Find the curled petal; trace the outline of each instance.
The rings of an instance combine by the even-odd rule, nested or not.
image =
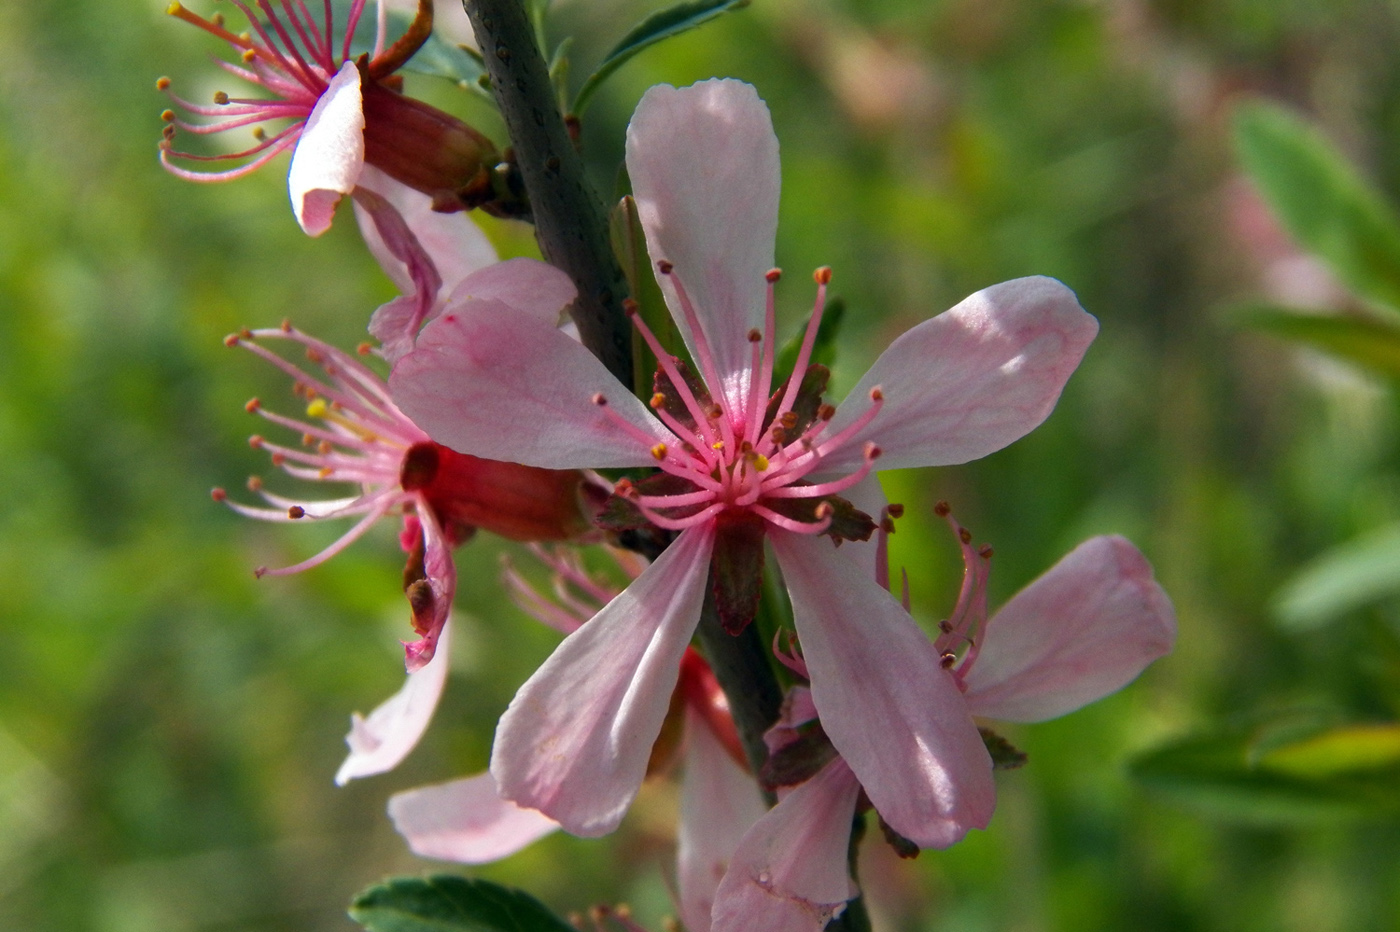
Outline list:
[[[572,834],[592,837],[614,830],[639,789],[653,745],[661,729],[679,673],[679,665],[699,618],[713,542],[713,528],[704,524],[684,532],[631,585],[568,638],[520,689],[499,723],[490,766],[504,797],[549,815]]]
[[[966,700],[973,714],[1011,721],[1036,722],[1066,714],[1121,688],[1136,677],[1149,663],[1170,651],[1176,635],[1175,615],[1170,600],[1154,579],[1149,563],[1133,545],[1119,536],[1101,536],[1086,541],[1008,602],[989,622],[978,653],[965,673]]]
[[[397,831],[402,835],[412,851],[422,857],[471,864],[488,863],[511,855],[538,839],[558,829],[558,824],[536,811],[519,807],[501,798],[491,774],[487,772],[469,778],[414,789],[396,794],[389,799],[388,811]]]
[[[973,294],[953,308],[909,330],[891,344],[842,403],[828,430],[831,436],[853,422],[868,408],[871,389],[882,388],[884,405],[871,422],[822,462],[822,471],[850,470],[861,466],[864,443],[873,440],[882,451],[879,469],[960,464],[988,455],[1025,435],[1048,416],[1097,331],[1097,321],[1080,307],[1074,293],[1053,278],[1031,277],[1001,283]]]
[[[858,891],[849,876],[847,861],[851,827],[860,786],[846,762],[837,757],[808,781],[792,790],[747,833],[732,856],[728,870],[715,895],[712,932],[821,932],[829,921]]]
[[[367,718],[353,713],[351,730],[345,737],[351,751],[334,777],[337,785],[344,785],[353,779],[384,773],[396,767],[416,745],[431,719],[447,678],[450,624],[446,624],[438,636],[436,656],[424,666],[409,674],[404,685],[396,694],[372,711]]]
[[[524,313],[499,300],[475,299],[452,304],[420,333],[415,350],[399,360],[390,378],[391,393],[402,411],[439,443],[477,456],[547,468],[614,467],[655,465],[649,447],[675,440],[628,390],[620,384],[593,355],[552,323]],[[607,409],[593,402],[596,395],[606,398]]]
[[[795,623],[811,678],[811,695],[827,735],[855,773],[876,809],[896,831],[923,847],[945,847],[959,840],[969,829],[986,827],[995,804],[991,761],[951,674],[941,666],[939,652],[900,605],[868,575],[860,562],[841,556],[828,539],[774,531],[769,534],[793,603]]]
[[[420,500],[417,509],[417,522],[421,529],[424,545],[424,579],[411,585],[407,593],[413,614],[415,628],[422,636],[420,640],[405,644],[406,666],[411,673],[430,661],[435,655],[440,634],[446,627],[455,591],[456,575],[449,542],[431,509]]]
[[[679,910],[688,932],[708,932],[716,890],[725,873],[729,860],[746,832],[764,815],[765,809],[753,776],[738,766],[701,715],[687,707],[680,827],[678,833],[678,888]]]
[[[353,191],[364,164],[364,120],[359,72],[353,62],[346,62],[321,96],[307,121],[294,150],[288,176],[289,192],[296,219],[306,233],[318,237],[329,228],[336,207],[341,197]]]
[[[368,164],[358,180],[358,188],[374,191],[395,209],[441,277],[442,285],[440,295],[445,296],[466,276],[499,260],[495,248],[467,212],[442,213],[432,210],[432,199],[392,178]],[[355,205],[357,218],[367,245],[386,273],[405,294],[409,292],[413,282],[398,250],[384,239],[364,207],[357,201]]]
[[[652,87],[641,99],[627,131],[626,161],[652,260],[669,260],[694,304],[704,336],[712,351],[726,397],[737,410],[744,402],[751,352],[746,336],[751,328],[762,328],[765,303],[765,273],[773,266],[780,180],[778,145],[767,107],[752,86],[735,80],[709,80],[681,89],[665,85]],[[690,349],[697,360],[696,343],[668,275],[657,279]]]

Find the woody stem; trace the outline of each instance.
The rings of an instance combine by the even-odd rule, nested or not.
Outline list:
[[[583,163],[559,111],[545,59],[536,43],[535,33],[521,0],[462,0],[475,32],[532,209],[537,239],[545,260],[568,273],[579,291],[571,312],[584,345],[625,385],[632,385],[631,332],[621,304],[628,292],[624,275],[610,247],[606,210],[586,179]]]

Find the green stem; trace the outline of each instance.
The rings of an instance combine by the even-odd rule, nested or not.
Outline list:
[[[762,641],[755,624],[749,624],[739,636],[730,635],[721,625],[715,608],[712,587],[708,586],[697,633],[706,657],[727,699],[741,740],[753,772],[758,774],[769,756],[762,736],[778,719],[782,701],[782,693],[768,659],[768,648]],[[770,790],[764,789],[764,797],[771,807],[777,799]]]
[[[537,241],[546,260],[570,275],[579,292],[571,313],[584,343],[624,385],[632,386],[630,326],[621,304],[627,293],[626,281],[610,246],[606,211],[586,179],[583,163],[559,112],[546,61],[536,42],[534,27],[519,0],[463,0],[464,9],[471,20],[533,212]]]

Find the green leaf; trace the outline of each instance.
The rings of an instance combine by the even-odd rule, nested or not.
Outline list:
[[[1235,115],[1235,145],[1242,163],[1284,226],[1303,248],[1318,255],[1329,264],[1339,279],[1360,296],[1400,309],[1400,222],[1391,208],[1318,131],[1285,109],[1266,103],[1241,104]]]
[[[1322,724],[1316,717],[1301,719],[1294,715],[1225,728],[1180,739],[1136,757],[1130,764],[1130,773],[1137,781],[1197,809],[1250,822],[1292,823],[1361,816],[1392,816],[1400,811],[1400,797],[1394,790],[1400,783],[1400,725],[1351,725],[1332,728]]]
[[[596,71],[585,81],[575,98],[571,111],[575,115],[582,115],[595,92],[608,77],[630,58],[652,45],[682,33],[729,12],[747,6],[750,0],[690,0],[652,14],[628,32],[618,44],[606,55]]]
[[[1272,611],[1277,622],[1283,628],[1298,632],[1314,630],[1334,621],[1351,611],[1400,592],[1400,525],[1392,525],[1332,549],[1308,564],[1280,589],[1273,601]]]
[[[1394,322],[1380,318],[1322,312],[1303,312],[1280,308],[1255,306],[1241,311],[1237,319],[1240,325],[1266,332],[1291,340],[1307,344],[1365,366],[1387,376],[1400,377],[1400,321]]]
[[[350,906],[349,915],[371,932],[577,932],[527,893],[485,881],[452,875],[437,875],[423,878],[394,878],[360,892]]]
[[[485,76],[485,68],[479,54],[449,41],[436,30],[401,70],[450,80],[465,89],[470,89],[491,98],[482,81]],[[375,37],[374,16],[367,15],[362,18],[351,45],[351,58],[367,53],[372,54]],[[413,11],[390,9],[386,16],[386,46],[406,31],[413,18]],[[343,39],[343,31],[350,5],[350,0],[334,0],[333,6],[337,31],[337,46]]]

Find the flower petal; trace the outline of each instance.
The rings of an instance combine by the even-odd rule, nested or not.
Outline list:
[[[870,389],[881,386],[885,399],[883,410],[857,435],[822,462],[822,472],[855,469],[861,465],[864,441],[874,441],[883,451],[879,469],[959,464],[983,457],[1024,436],[1047,417],[1097,331],[1097,321],[1081,309],[1073,292],[1054,279],[1032,276],[998,284],[969,296],[955,307],[907,331],[891,344],[842,403],[826,434],[831,437],[869,408]]]
[[[764,815],[765,810],[754,778],[734,761],[700,714],[687,707],[680,824],[678,834],[678,865],[677,870],[679,910],[688,932],[708,932],[716,890],[725,873],[729,860],[747,831]]]
[[[406,516],[405,528],[416,523],[421,532],[424,548],[424,578],[410,582],[406,591],[413,615],[414,628],[423,636],[417,641],[404,643],[407,669],[412,672],[429,662],[435,655],[441,632],[445,630],[455,592],[456,574],[450,545],[435,515],[420,495],[415,505],[415,515]]]
[[[346,61],[321,97],[308,118],[295,147],[288,175],[289,192],[296,219],[306,233],[318,237],[329,228],[337,204],[341,197],[353,191],[364,164],[364,121],[359,73],[354,63]]]
[[[470,864],[488,863],[511,855],[538,839],[558,829],[558,824],[536,811],[519,807],[499,797],[494,779],[488,771],[472,777],[440,784],[421,787],[392,795],[387,809],[396,829],[417,856]]]
[[[386,198],[361,184],[355,188],[354,209],[364,238],[385,271],[404,294],[377,308],[371,318],[368,332],[380,341],[382,354],[392,363],[410,350],[420,327],[433,313],[443,284],[436,265],[395,205]]]
[[[989,622],[979,650],[966,673],[966,700],[973,714],[1011,721],[1035,722],[1060,716],[1116,691],[1136,677],[1149,663],[1172,650],[1176,632],[1175,614],[1169,598],[1154,579],[1149,563],[1131,543],[1118,536],[1101,536],[1084,542],[1012,599]]]
[[[812,697],[827,735],[858,777],[876,809],[893,828],[922,847],[945,847],[959,840],[969,829],[986,827],[996,803],[990,758],[951,674],[943,668],[934,645],[896,601],[874,581],[861,564],[840,554],[825,537],[773,532],[769,535],[793,603],[795,623],[811,678]]]
[[[766,290],[764,275],[773,265],[780,182],[778,146],[767,107],[750,85],[734,80],[709,80],[681,90],[667,85],[654,86],[643,95],[627,131],[626,161],[652,260],[669,260],[694,304],[704,336],[713,352],[725,395],[736,409],[741,409],[749,379],[750,347],[746,338],[751,327],[762,329]],[[691,334],[668,275],[657,278],[693,356],[698,360],[695,334]]]
[[[446,303],[451,307],[468,301],[494,299],[510,305],[518,311],[538,318],[552,325],[557,325],[563,312],[575,299],[577,290],[569,276],[554,266],[531,258],[516,258],[483,267],[464,278],[454,286]]]
[[[713,932],[818,932],[858,891],[848,872],[848,849],[853,816],[861,787],[845,762],[838,757],[807,781],[791,791],[746,834],[730,860],[730,866],[716,893],[713,914]]]
[[[352,727],[345,740],[352,750],[336,773],[335,783],[342,786],[354,779],[384,773],[396,767],[416,745],[429,724],[445,684],[449,666],[449,643],[451,622],[443,626],[438,636],[435,656],[425,665],[408,675],[404,687],[364,718],[357,713],[352,715]]]
[[[443,285],[440,294],[447,295],[466,275],[498,262],[498,254],[485,234],[466,212],[443,213],[432,210],[432,199],[392,178],[372,166],[366,165],[357,183],[357,188],[373,190],[396,210],[441,277]],[[366,244],[385,272],[404,293],[409,293],[412,283],[398,252],[380,236],[378,229],[360,203],[356,202],[355,211]]]
[[[592,837],[614,831],[637,792],[678,678],[679,664],[699,618],[713,542],[713,527],[704,525],[686,530],[633,583],[576,632],[568,636],[518,692],[499,723],[490,766],[504,797],[546,813],[573,834]]]
[[[390,379],[391,391],[399,408],[439,443],[472,455],[548,468],[654,466],[649,448],[657,443],[675,440],[588,350],[548,321],[526,314],[500,300],[475,299],[453,303],[420,333],[415,350],[397,362]],[[624,430],[591,398],[604,394],[612,412],[628,421],[649,443]]]

